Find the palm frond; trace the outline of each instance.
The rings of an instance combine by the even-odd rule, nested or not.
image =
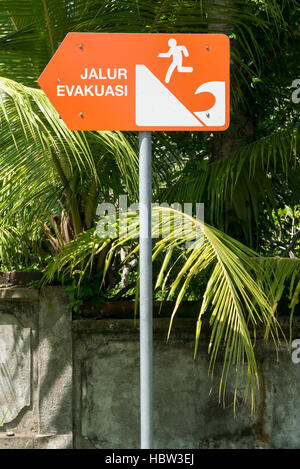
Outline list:
[[[80,190],[83,194],[88,193],[89,189],[85,184],[94,182],[99,189],[100,196],[101,178],[101,167],[98,163],[104,155],[112,161],[115,166],[113,171],[121,182],[120,191],[128,192],[135,201],[138,193],[138,160],[135,140],[126,136],[119,132],[97,132],[87,135],[82,132],[72,132],[65,125],[42,91],[27,87],[6,78],[0,78],[0,100],[1,172],[0,197],[2,204],[2,216],[20,211],[26,206],[32,206],[32,201],[36,201],[35,209],[40,213],[44,210],[50,212],[54,209],[64,193],[68,196],[69,204],[73,203]],[[108,181],[103,180],[102,184],[107,185]],[[94,152],[92,155],[91,144]]]
[[[136,200],[138,195],[138,167],[139,161],[138,156],[137,139],[132,136],[123,134],[124,133],[115,131],[113,132],[92,132],[96,141],[100,142],[106,153],[116,162],[125,187],[130,197],[134,200]]]
[[[262,49],[259,44],[258,33],[266,34],[272,24],[277,32],[281,29],[288,30],[288,25],[283,16],[282,9],[273,0],[265,0],[261,2],[234,0],[228,2],[212,0],[163,0],[159,2],[155,0],[114,0],[75,0],[71,2],[64,0],[28,0],[20,4],[19,0],[2,0],[0,9],[3,20],[0,29],[0,43],[4,46],[0,51],[0,60],[3,70],[3,75],[32,86],[60,43],[69,31],[115,32],[192,33],[229,33],[236,43],[235,52],[235,60],[239,65],[236,69],[237,73],[242,72],[242,76],[249,84],[249,77],[253,74],[258,75],[263,62]],[[270,43],[274,49],[278,46],[275,39],[270,37]],[[238,90],[239,80],[236,80],[234,89]]]
[[[228,209],[233,210],[240,221],[241,228],[247,240],[251,242],[253,227],[257,226],[262,200],[266,209],[272,210],[276,204],[275,200],[276,186],[273,182],[277,174],[286,181],[293,185],[296,195],[299,188],[292,182],[297,177],[299,165],[298,157],[300,133],[298,127],[289,127],[244,146],[233,154],[202,167],[198,170],[194,167],[187,166],[185,170],[180,171],[177,181],[166,191],[166,198],[172,200],[175,196],[178,201],[190,202],[195,200],[205,203],[206,211],[210,216],[209,222],[227,231],[229,222]]]
[[[287,291],[290,304],[290,312],[289,317],[290,327],[289,342],[291,348],[292,336],[292,327],[295,308],[299,305],[300,295],[300,259],[294,258],[266,258],[260,257],[254,261],[258,262],[262,269],[263,275],[258,277],[257,281],[268,297],[272,307],[273,312],[276,313],[280,301],[285,291]]]
[[[60,119],[58,115],[46,97],[41,91],[26,87],[6,78],[0,78],[0,114],[1,124],[0,131],[2,147],[1,152],[1,185],[0,189],[1,207],[1,215],[3,219],[32,205],[33,200],[37,201],[36,209],[40,211],[49,209],[49,204],[55,204],[64,191],[69,193],[69,203],[72,204],[72,200],[69,182],[76,172],[81,173],[88,170],[94,179],[97,179],[97,173],[87,140],[83,133],[71,132]]]

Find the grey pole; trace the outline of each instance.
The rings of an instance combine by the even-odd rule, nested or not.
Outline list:
[[[151,132],[145,131],[139,133],[139,199],[140,205],[139,209],[140,213],[140,400],[141,446],[142,449],[153,449],[153,389],[152,366],[153,341],[152,318],[152,239],[151,214],[152,192],[152,163]]]

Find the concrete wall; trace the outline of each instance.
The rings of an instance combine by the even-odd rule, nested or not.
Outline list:
[[[8,410],[5,420],[0,427],[0,448],[139,448],[139,336],[130,319],[72,320],[67,296],[61,287],[46,287],[41,292],[27,288],[12,288],[0,288],[0,418]],[[155,448],[300,448],[300,404],[298,398],[300,387],[300,364],[293,363],[285,345],[279,352],[277,361],[274,349],[265,345],[259,336],[256,347],[261,385],[256,397],[256,412],[252,416],[249,407],[239,403],[235,417],[232,404],[233,395],[234,369],[230,375],[225,408],[218,401],[218,377],[222,362],[217,363],[214,383],[208,377],[208,331],[204,330],[197,361],[193,360],[195,319],[176,319],[170,343],[166,343],[168,318],[154,319]],[[295,324],[295,337],[300,337],[300,326]],[[243,388],[238,395],[238,402],[242,400]]]

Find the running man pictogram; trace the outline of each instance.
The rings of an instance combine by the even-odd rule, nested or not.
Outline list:
[[[182,66],[183,55],[188,58],[189,54],[185,46],[178,46],[176,41],[173,37],[167,42],[170,47],[169,51],[165,53],[160,53],[157,57],[164,58],[168,58],[173,56],[173,60],[167,72],[165,79],[165,83],[169,83],[172,75],[175,69],[177,68],[178,72],[190,73],[193,72],[193,67],[186,67]]]

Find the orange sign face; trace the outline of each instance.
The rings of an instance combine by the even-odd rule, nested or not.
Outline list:
[[[222,34],[147,34],[69,33],[39,78],[38,82],[70,130],[197,130],[208,131],[225,130],[229,125],[230,104],[229,99],[230,60],[229,55],[229,38]]]

